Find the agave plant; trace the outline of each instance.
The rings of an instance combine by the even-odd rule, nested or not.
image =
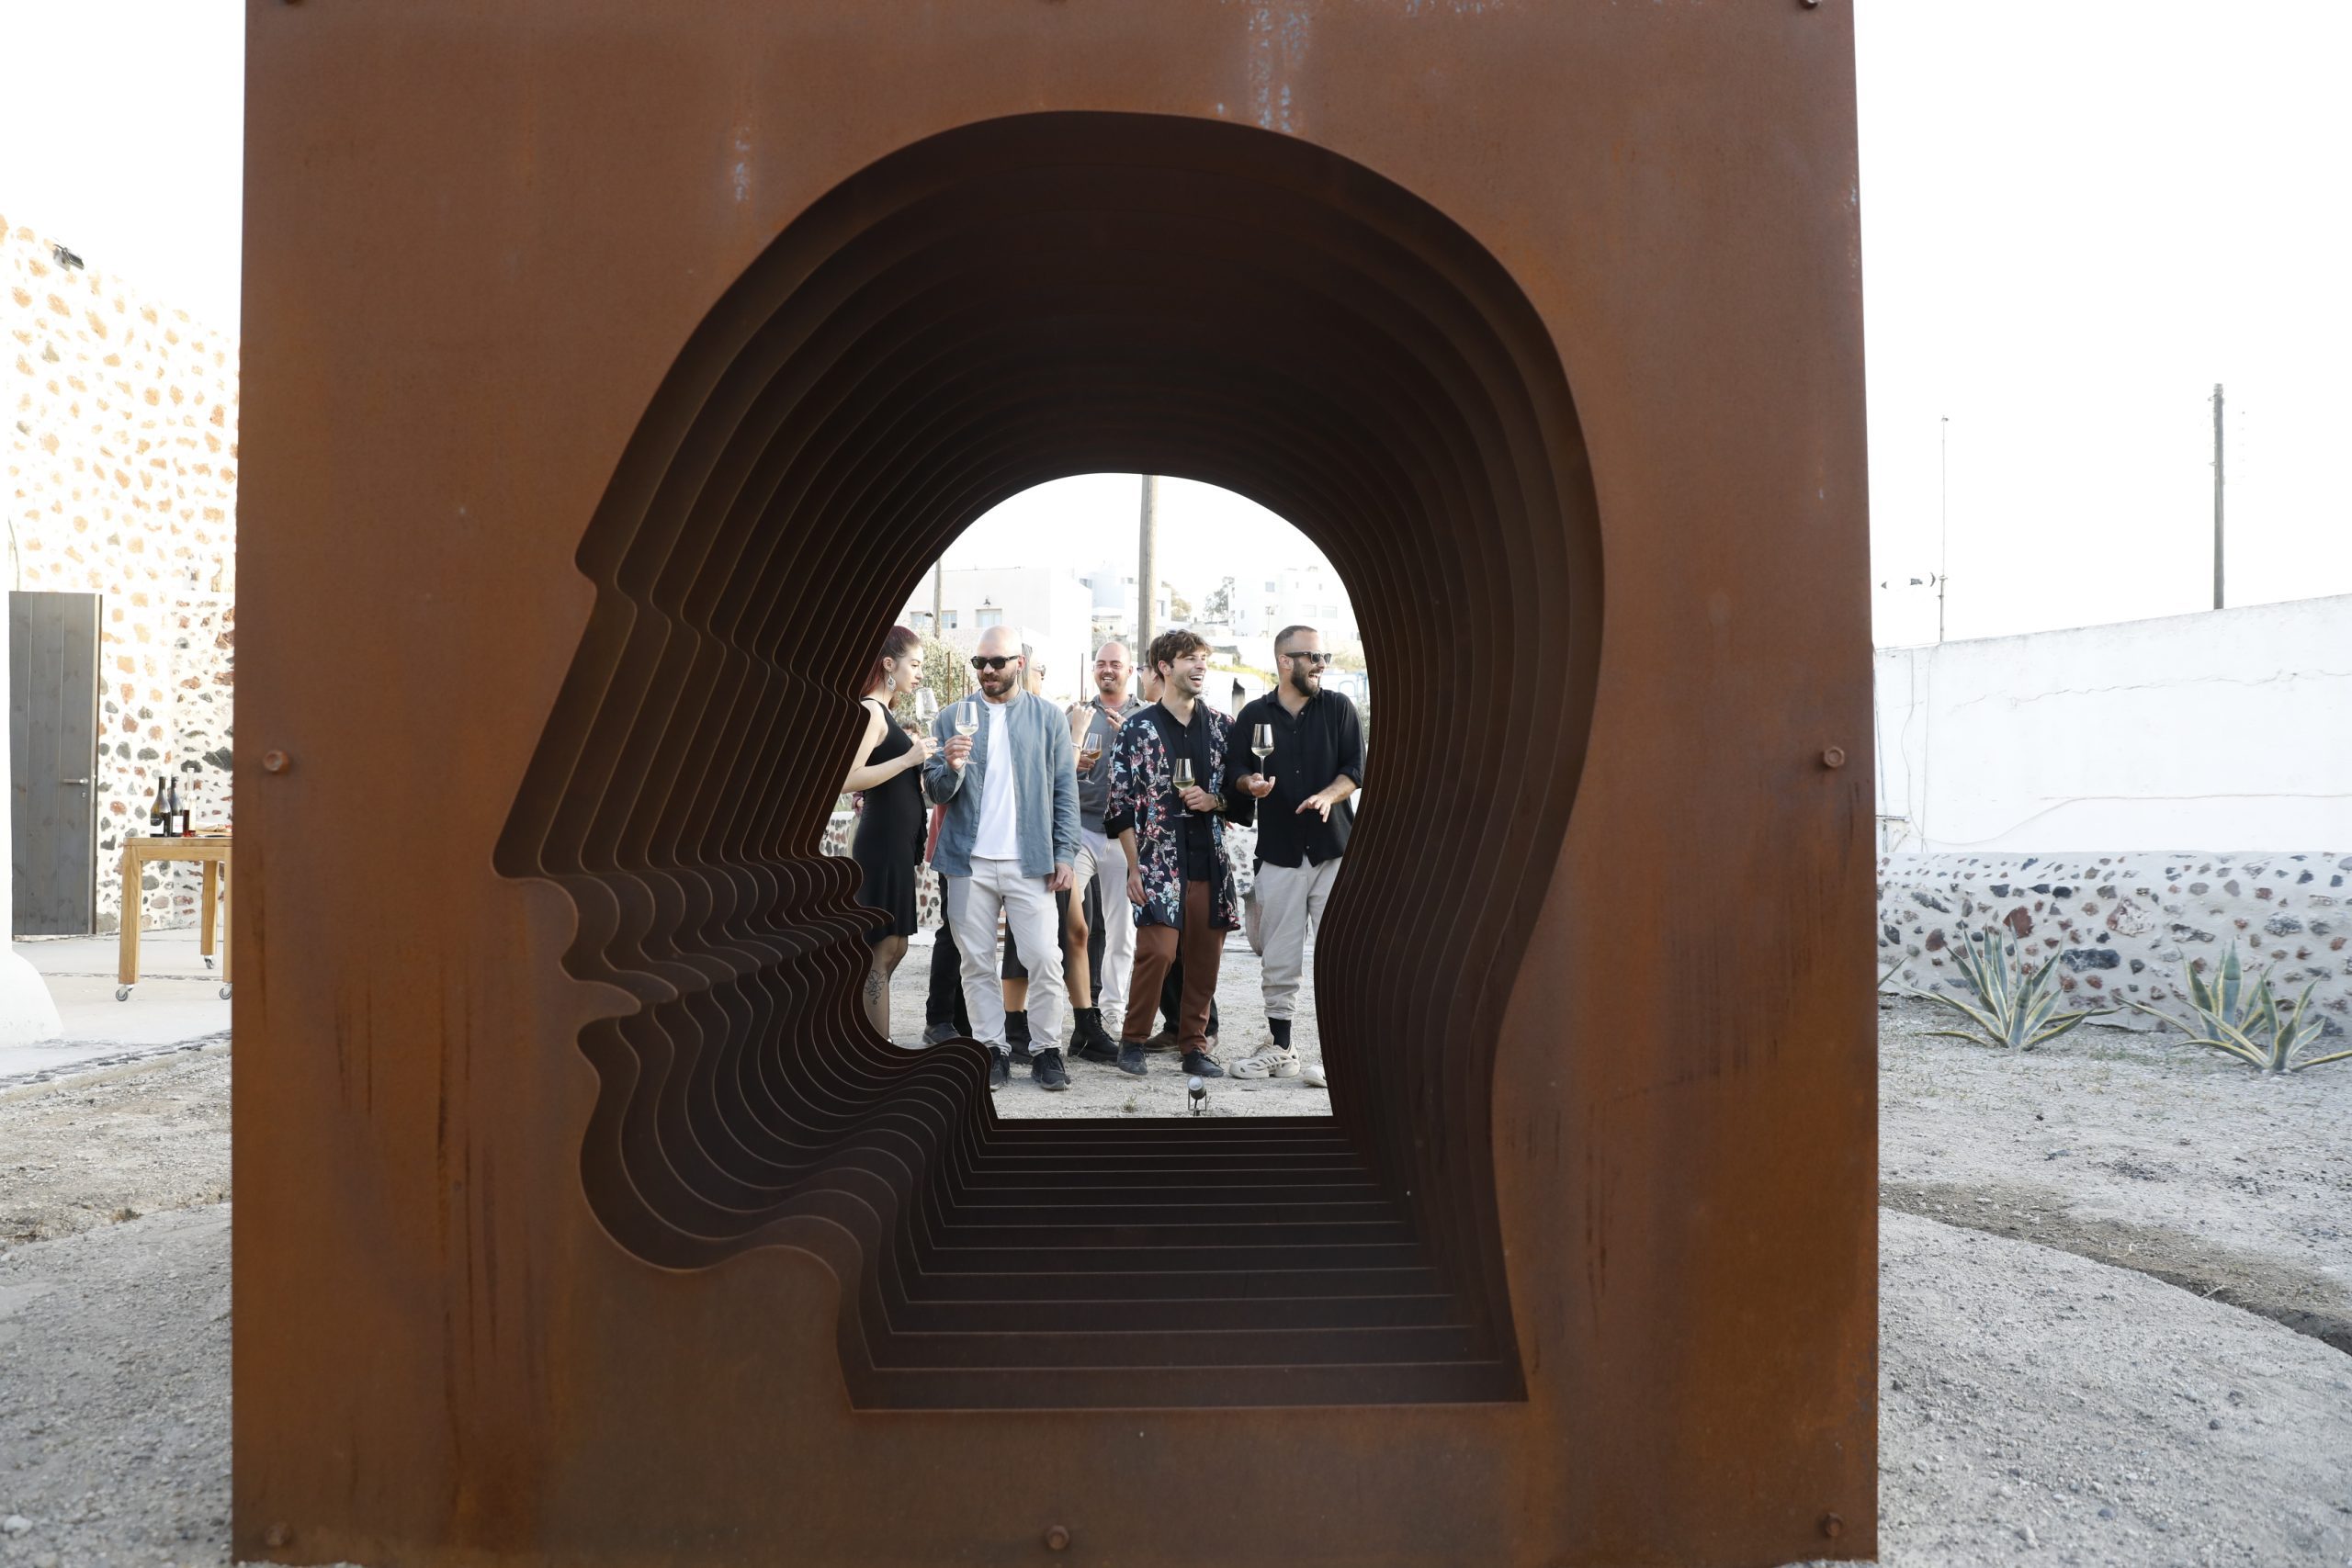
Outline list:
[[[2272,1077],[2352,1057],[2352,1048],[2322,1055],[2308,1054],[2324,1035],[2324,1023],[2309,1006],[2316,981],[2307,985],[2290,1009],[2282,1009],[2269,984],[2270,967],[2247,981],[2236,945],[2233,942],[2211,984],[2190,965],[2184,965],[2184,987],[2188,994],[2191,1018],[2187,1020],[2134,999],[2129,1005],[2189,1035],[2191,1043],[2222,1051]]]
[[[2119,1010],[2111,1008],[2057,1012],[2062,992],[2055,976],[2056,954],[2028,975],[2015,944],[1996,930],[1966,934],[1961,944],[1951,950],[1954,963],[1978,999],[1974,1006],[1947,993],[1913,990],[1914,995],[1954,1010],[1973,1026],[1970,1030],[1930,1032],[1939,1036],[1991,1044],[1996,1048],[2029,1050],[2065,1034],[2087,1020]]]

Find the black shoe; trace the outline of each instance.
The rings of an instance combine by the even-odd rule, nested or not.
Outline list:
[[[1031,1075],[1033,1081],[1042,1089],[1055,1091],[1068,1089],[1070,1080],[1064,1065],[1061,1052],[1057,1048],[1046,1047],[1035,1052],[1032,1058]]]
[[[1144,1046],[1141,1043],[1122,1041],[1115,1063],[1119,1070],[1136,1076],[1145,1076],[1147,1072]]]
[[[1073,1055],[1081,1060],[1104,1064],[1116,1064],[1119,1055],[1118,1044],[1103,1031],[1099,1008],[1074,1009]]]
[[[1175,1051],[1178,1047],[1178,1035],[1173,1026],[1163,1029],[1142,1043],[1141,1050],[1156,1054]]]
[[[1010,1081],[1010,1062],[1007,1053],[991,1049],[989,1075],[989,1088],[992,1092],[1007,1086]]]
[[[921,1039],[925,1046],[935,1046],[963,1036],[952,1021],[944,1021],[928,1026]]]
[[[1182,1057],[1181,1070],[1184,1075],[1214,1078],[1226,1077],[1224,1068],[1213,1060],[1206,1053],[1198,1051],[1186,1051]]]

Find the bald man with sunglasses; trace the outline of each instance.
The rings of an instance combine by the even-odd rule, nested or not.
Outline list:
[[[980,690],[975,696],[944,707],[933,723],[939,750],[924,766],[925,793],[946,808],[931,864],[944,878],[947,916],[961,959],[964,996],[973,1034],[990,1051],[990,1090],[1010,1083],[1011,1057],[997,958],[997,929],[1000,914],[1027,967],[1032,1080],[1046,1090],[1067,1089],[1069,1080],[1060,1048],[1065,993],[1057,894],[1070,887],[1080,843],[1080,810],[1069,727],[1058,706],[1024,689],[1025,662],[1015,633],[1001,625],[984,631],[972,661]],[[959,708],[977,708],[978,725],[969,737],[956,732]]]

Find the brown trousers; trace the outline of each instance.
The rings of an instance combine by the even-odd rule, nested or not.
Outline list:
[[[1183,886],[1183,924],[1181,930],[1162,925],[1147,925],[1136,928],[1129,1002],[1122,1032],[1124,1042],[1139,1043],[1148,1037],[1157,1009],[1150,1002],[1159,997],[1168,971],[1182,951],[1183,982],[1178,1025],[1180,1049],[1206,1052],[1210,1006],[1216,987],[1227,932],[1212,927],[1209,882],[1186,880]]]

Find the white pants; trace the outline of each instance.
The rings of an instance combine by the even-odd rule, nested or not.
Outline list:
[[[1306,948],[1338,876],[1342,857],[1336,857],[1318,865],[1304,863],[1293,869],[1268,863],[1259,867],[1255,889],[1262,935],[1262,984],[1265,1012],[1269,1019],[1291,1020],[1304,966]]]
[[[974,1038],[1000,1052],[1008,1049],[999,960],[998,922],[1000,912],[1029,973],[1028,1010],[1033,1050],[1059,1049],[1061,1019],[1066,1000],[1057,905],[1046,878],[1023,876],[1016,861],[972,858],[970,876],[945,876],[946,911],[960,956],[963,989]]]
[[[1092,976],[1095,1004],[1102,1011],[1104,1027],[1115,1034],[1123,1012],[1133,964],[1135,935],[1133,908],[1126,897],[1126,864],[1122,841],[1091,829],[1081,829],[1082,847],[1074,874],[1073,901],[1081,900],[1091,879],[1101,878],[1104,942],[1102,972]]]

